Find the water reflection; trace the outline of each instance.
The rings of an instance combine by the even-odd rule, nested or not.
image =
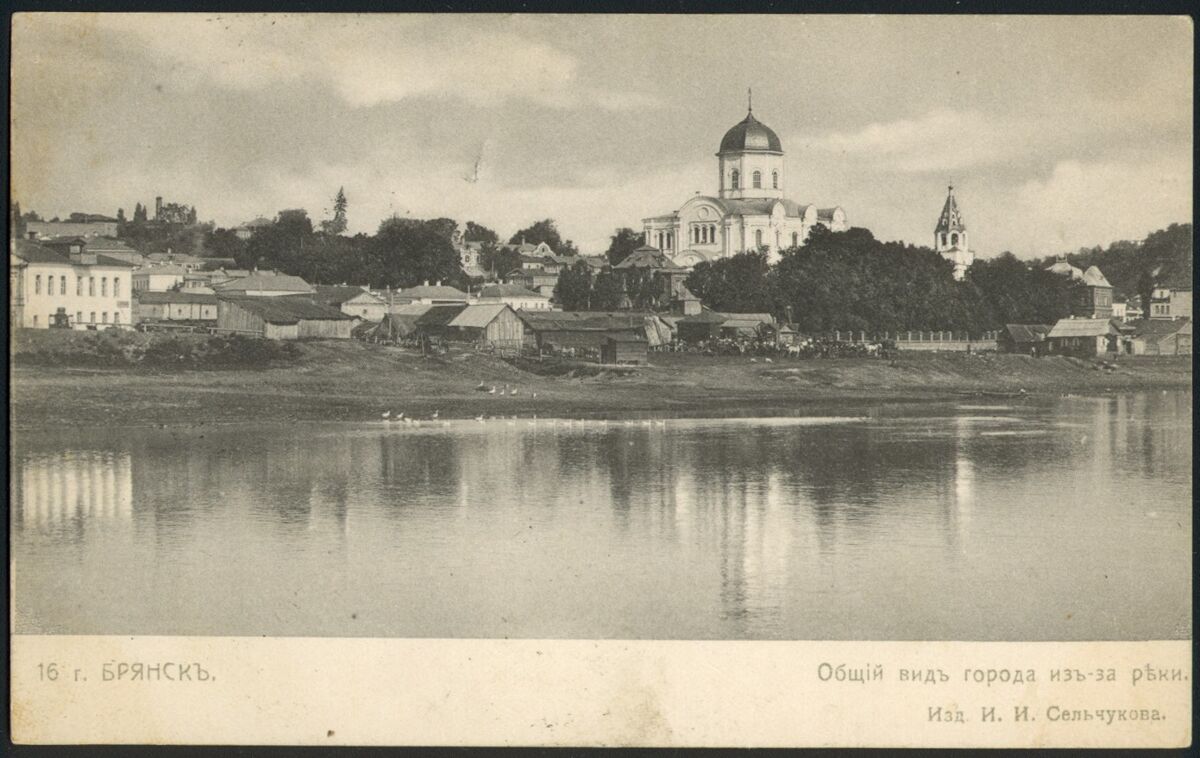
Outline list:
[[[19,567],[17,629],[109,633],[746,638],[1113,638],[1183,634],[1190,626],[1191,394],[1183,391],[1009,406],[876,408],[851,419],[679,420],[661,425],[508,421],[408,428],[380,424],[178,431],[144,430],[112,435],[25,434],[14,446],[14,555]],[[140,577],[134,608],[113,608],[103,600],[121,576]],[[1098,610],[1081,609],[1064,622],[1059,606],[1079,603],[1081,587]],[[122,543],[101,532],[115,520],[137,527]],[[180,613],[178,602],[189,595],[206,603],[204,612]],[[1161,586],[1146,592],[1148,575]]]
[[[25,457],[16,469],[14,490],[18,495],[13,499],[17,521],[22,529],[51,529],[85,520],[106,521],[129,520],[133,511],[132,461],[128,454],[94,450],[54,452]]]

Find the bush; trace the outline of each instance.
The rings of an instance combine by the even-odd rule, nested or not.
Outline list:
[[[59,366],[100,368],[109,367],[142,367],[155,369],[264,368],[274,364],[294,363],[303,352],[295,343],[240,336],[209,336],[186,334],[151,334],[114,330],[96,332],[48,333],[23,334],[13,341],[12,360],[19,365]]]

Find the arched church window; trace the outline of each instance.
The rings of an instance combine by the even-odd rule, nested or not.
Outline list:
[[[953,233],[950,237],[950,245],[958,245],[958,233]]]
[[[947,241],[947,235],[944,231],[941,235],[941,244],[944,246],[948,244]]]
[[[793,247],[797,247],[799,243],[799,237],[797,232],[792,232],[791,244]]]
[[[772,185],[773,189],[779,189],[779,176],[778,171],[772,171]]]
[[[757,170],[753,172],[752,178],[753,184],[753,188],[757,189],[761,188],[762,184],[762,176],[761,172]]]
[[[731,189],[739,189],[740,178],[740,174],[738,170],[734,169],[731,173]]]
[[[755,242],[756,248],[760,248],[763,244],[763,233],[761,229],[755,231]]]

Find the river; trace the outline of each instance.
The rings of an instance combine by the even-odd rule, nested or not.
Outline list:
[[[369,421],[324,424],[21,432],[13,437],[11,520],[14,626],[17,633],[535,638],[1101,640],[1190,638],[1192,393],[1156,391],[1132,394],[837,408],[830,416],[565,422],[525,419],[400,424]]]

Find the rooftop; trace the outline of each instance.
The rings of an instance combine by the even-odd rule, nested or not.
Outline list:
[[[507,304],[474,304],[462,309],[447,325],[453,327],[480,328],[485,327],[506,310],[511,310]]]
[[[1116,333],[1115,329],[1107,319],[1064,318],[1058,321],[1047,335],[1048,338],[1090,337],[1103,336]]]
[[[222,292],[267,291],[302,293],[310,294],[314,292],[313,288],[301,278],[289,275],[253,273],[247,276],[237,278],[224,282],[214,284],[215,288]]]
[[[230,296],[222,295],[219,299],[236,305],[259,316],[266,322],[276,324],[293,324],[303,320],[351,320],[351,317],[334,308],[316,302],[306,295],[300,295],[269,297]]]
[[[483,286],[478,295],[484,298],[507,297],[515,297],[548,299],[548,298],[521,285],[515,284],[492,284]]]

